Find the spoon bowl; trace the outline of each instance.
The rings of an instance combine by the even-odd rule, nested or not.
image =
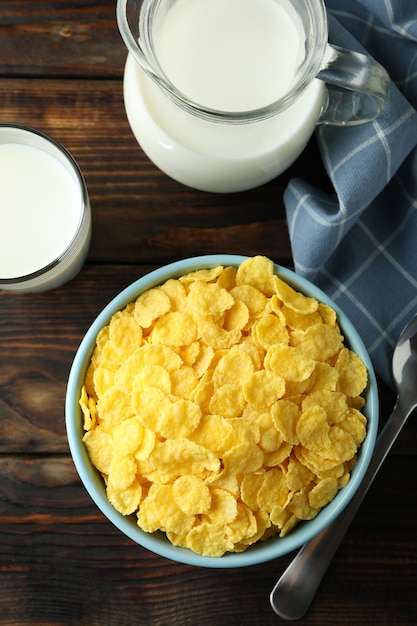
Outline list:
[[[392,413],[378,437],[373,456],[361,484],[350,502],[338,517],[318,535],[309,542],[305,544],[278,581],[270,595],[272,609],[283,619],[296,620],[304,616],[307,612],[326,571],[361,503],[383,462],[408,418],[417,406],[416,382],[417,378],[417,313],[409,322],[401,333],[393,354],[392,369],[397,392],[397,400]]]
[[[398,400],[402,400],[403,403],[408,403],[416,408],[417,402],[417,397],[415,384],[417,379],[417,315],[415,315],[406,326],[401,334],[394,352],[392,365],[393,375],[398,395]]]

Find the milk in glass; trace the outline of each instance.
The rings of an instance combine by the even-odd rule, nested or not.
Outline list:
[[[59,259],[71,244],[81,223],[83,207],[83,200],[79,182],[62,163],[50,154],[34,146],[15,143],[0,143],[0,279],[9,279],[18,278],[38,271]],[[73,268],[69,266],[66,271],[71,274]],[[78,264],[78,258],[74,258],[74,264]]]

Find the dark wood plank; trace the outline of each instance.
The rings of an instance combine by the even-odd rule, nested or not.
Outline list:
[[[16,294],[0,292],[0,452],[63,452],[68,450],[64,422],[64,409],[66,385],[70,367],[76,350],[86,330],[103,307],[121,290],[151,268],[131,266],[109,267],[86,266],[72,282],[54,291],[38,294]]]
[[[274,583],[289,561],[290,556],[259,566],[221,571],[202,569],[173,563],[141,548],[125,537],[103,518],[82,486],[68,457],[2,456],[0,460],[0,586],[1,624],[83,625],[87,626],[109,624],[160,626],[176,623],[183,625],[222,626],[226,623],[266,626],[280,623],[269,606],[268,595]],[[405,626],[416,622],[417,542],[413,515],[417,493],[417,484],[414,459],[390,458],[371,489],[330,568],[311,610],[299,624],[324,625],[368,624]]]
[[[2,0],[0,15],[1,39],[0,76],[68,76],[121,77],[127,51],[118,31],[115,15],[115,2],[111,0],[103,0],[99,2],[92,0],[75,0],[71,3],[64,0],[43,1],[42,3],[32,3],[25,0]]]

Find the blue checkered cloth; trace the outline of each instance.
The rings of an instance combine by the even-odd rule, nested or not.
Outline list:
[[[417,311],[417,7],[417,0],[328,0],[326,4],[329,17],[329,40],[334,44],[370,54],[386,68],[391,78],[389,97],[383,113],[373,122],[352,127],[318,126],[317,139],[324,164],[335,192],[329,193],[301,179],[291,179],[284,195],[295,269],[323,289],[349,317],[358,330],[368,350],[376,371],[388,384],[392,385],[391,364],[393,349],[403,326]]]

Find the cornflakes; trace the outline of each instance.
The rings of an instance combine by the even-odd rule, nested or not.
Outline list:
[[[139,527],[146,532],[164,531],[174,546],[180,546],[210,557],[220,557],[226,552],[240,552],[257,541],[288,534],[302,520],[313,519],[348,481],[360,446],[366,435],[366,419],[361,410],[365,401],[361,395],[367,384],[367,371],[361,359],[344,344],[335,312],[328,306],[300,293],[275,274],[273,262],[259,255],[243,262],[238,268],[218,266],[193,272],[148,290],[112,317],[108,325],[99,332],[80,398],[85,434],[83,440],[92,463],[103,476],[110,503],[123,515],[136,514]]]

